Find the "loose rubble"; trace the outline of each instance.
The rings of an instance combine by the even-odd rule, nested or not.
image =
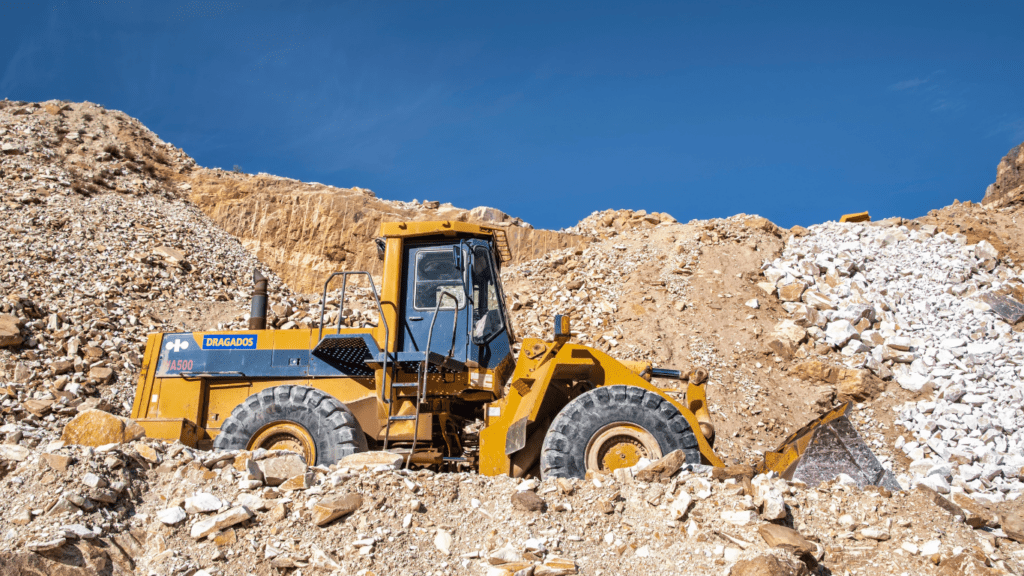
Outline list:
[[[965,555],[1013,574],[1024,554],[1018,533],[973,526],[936,506],[934,493],[861,490],[835,482],[811,488],[767,475],[729,477],[690,464],[665,469],[652,483],[639,481],[643,466],[610,476],[593,475],[586,480],[529,481],[462,473],[399,470],[390,465],[350,468],[344,460],[330,467],[304,467],[296,473],[314,477],[308,488],[292,491],[248,480],[250,462],[265,471],[295,454],[264,451],[206,453],[175,444],[146,440],[99,449],[55,443],[32,451],[0,481],[12,496],[0,504],[5,526],[0,560],[75,546],[103,556],[123,573],[173,573],[203,570],[212,575],[241,573],[274,574],[294,568],[334,574],[511,574],[526,570],[549,575],[632,573],[725,574],[767,564],[787,567],[781,574],[808,574],[825,565],[851,571],[857,566],[896,573],[936,574],[951,562],[962,562]],[[49,465],[48,455],[67,458],[62,472]],[[543,508],[519,506],[523,493]],[[161,456],[159,466],[143,455],[151,450]]]
[[[1024,396],[1019,385],[1024,374],[1024,338],[1006,318],[993,311],[988,299],[998,296],[1009,301],[1020,295],[1024,285],[1019,269],[1000,259],[998,251],[985,239],[969,245],[965,236],[937,231],[936,226],[884,222],[871,225],[829,223],[809,227],[806,235],[792,237],[780,259],[764,264],[764,277],[783,300],[786,289],[797,296],[784,305],[812,339],[841,351],[850,369],[868,369],[882,379],[894,379],[902,388],[928,396],[898,408],[898,423],[908,431],[895,442],[911,461],[900,481],[907,487],[921,484],[943,494],[966,493],[980,502],[993,503],[1019,498],[1024,488],[1020,475],[1024,472]]]

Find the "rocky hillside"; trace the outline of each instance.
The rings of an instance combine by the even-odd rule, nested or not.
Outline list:
[[[915,574],[1022,574],[1020,372],[1024,363],[1020,330],[1022,234],[1018,208],[955,204],[918,219],[783,229],[756,215],[680,223],[668,214],[613,210],[594,214],[563,233],[540,231],[492,209],[461,210],[434,202],[406,203],[381,200],[369,192],[202,168],[133,119],[92,104],[1,102],[0,108],[0,463],[0,574],[495,574],[849,574],[882,571]],[[549,336],[554,314],[569,313],[577,340],[625,359],[646,359],[668,368],[706,367],[717,452],[732,465],[728,471],[666,463],[571,483],[396,470],[382,454],[366,469],[355,462],[310,469],[288,454],[210,453],[136,437],[127,415],[147,332],[244,327],[253,268],[271,269],[271,328],[315,325],[320,315],[319,295],[308,294],[326,270],[377,265],[368,242],[381,219],[478,219],[506,227],[517,259],[502,274],[518,336]],[[813,487],[752,474],[749,464],[820,412],[846,399],[854,402],[853,423],[907,491],[862,490],[837,482]],[[64,426],[74,417],[108,436],[101,447],[79,446]],[[365,292],[346,304],[353,325],[376,322]],[[327,301],[327,320],[337,319],[338,301]]]
[[[581,245],[582,239],[573,235],[534,229],[527,224],[496,209],[482,206],[468,211],[435,201],[411,202],[389,201],[376,198],[372,191],[360,188],[342,189],[262,174],[253,176],[218,170],[200,169],[192,172],[189,181],[192,201],[222,228],[239,238],[247,249],[272,267],[293,289],[316,293],[329,273],[339,270],[368,270],[377,275],[381,268],[372,239],[377,235],[382,221],[448,220],[469,221],[504,227],[515,258],[520,262],[542,256],[551,250]]]
[[[1024,143],[1014,148],[998,163],[996,181],[987,187],[982,203],[996,207],[1007,206],[1019,204],[1024,197]]]

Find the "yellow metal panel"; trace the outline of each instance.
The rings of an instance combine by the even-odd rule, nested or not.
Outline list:
[[[382,274],[382,285],[380,289],[381,306],[385,317],[382,322],[378,325],[375,339],[382,350],[394,352],[400,327],[399,314],[401,298],[401,285],[403,258],[403,240],[399,238],[387,238],[384,266]],[[384,321],[389,325],[389,342],[383,343]]]
[[[440,235],[453,236],[459,234],[473,235],[491,237],[493,232],[487,227],[464,222],[452,221],[420,221],[418,222],[385,222],[381,224],[380,235],[389,239],[394,238],[403,238],[434,235]]]
[[[488,425],[480,434],[480,472],[487,475],[504,474],[510,472],[510,461],[504,452],[506,436],[511,425],[523,418],[528,418],[531,423],[537,420],[554,373],[569,370],[589,370],[588,374],[577,374],[578,378],[588,380],[596,386],[625,385],[636,386],[657,394],[677,408],[693,430],[702,456],[713,466],[723,466],[724,462],[718,457],[702,433],[697,415],[687,407],[672,398],[619,361],[595,349],[580,345],[566,344],[561,347],[553,357],[548,352],[532,360],[521,353],[512,380],[534,380],[524,396],[514,387],[510,387],[507,397],[502,401],[490,404],[492,408],[500,409],[501,415],[488,419]],[[706,404],[701,387],[697,385],[689,400],[700,410],[702,404]],[[533,339],[524,339],[522,349],[529,350],[536,344],[544,342]]]
[[[234,408],[255,392],[251,381],[236,381],[212,380],[206,382],[206,392],[207,396],[206,409],[199,422],[208,436],[215,436],[223,423],[231,414]],[[286,382],[275,381],[267,383],[274,385],[282,384]],[[303,381],[293,381],[292,384],[301,384]]]
[[[179,440],[186,446],[195,447],[199,439],[199,430],[196,424],[186,419],[139,419],[135,421],[142,426],[146,433],[146,437],[163,439],[171,442]]]
[[[151,406],[149,412],[149,418],[186,418],[195,422],[201,422],[201,411],[205,396],[202,389],[202,381],[198,379],[170,378],[160,378],[159,383],[159,390],[155,390],[150,399],[155,406]]]
[[[486,427],[480,432],[479,461],[479,473],[490,476],[508,474],[512,471],[510,460],[505,453],[506,437],[509,428],[514,421],[514,417],[522,398],[516,390],[509,390],[508,395],[504,398],[488,405],[486,409]]]
[[[143,418],[148,415],[155,377],[162,338],[162,334],[154,333],[148,335],[147,343],[139,376],[136,393],[131,414],[133,419]]]
[[[691,381],[688,386],[686,397],[686,404],[699,422],[711,427],[710,430],[713,430],[710,414],[708,410],[705,389],[703,384],[698,384]],[[703,436],[703,428],[696,431],[701,431]]]
[[[266,340],[272,350],[308,350],[312,349],[311,344],[315,344],[315,340],[319,331],[310,329],[296,329],[292,330],[280,330],[268,331]],[[265,349],[264,342],[264,338],[260,338],[259,341],[258,349]],[[348,331],[343,329],[343,333]],[[332,329],[331,333],[335,333]]]

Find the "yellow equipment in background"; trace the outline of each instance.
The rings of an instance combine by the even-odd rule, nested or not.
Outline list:
[[[840,222],[848,222],[852,223],[863,222],[870,222],[871,220],[869,212],[865,211],[866,212],[846,214],[840,218]]]

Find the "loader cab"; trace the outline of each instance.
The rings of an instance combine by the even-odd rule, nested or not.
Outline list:
[[[402,292],[400,298],[400,317],[397,347],[399,359],[416,357],[427,350],[428,338],[430,352],[448,355],[470,367],[494,369],[510,355],[513,337],[500,283],[499,264],[492,241],[479,238],[454,238],[444,241],[408,240],[403,247]]]

